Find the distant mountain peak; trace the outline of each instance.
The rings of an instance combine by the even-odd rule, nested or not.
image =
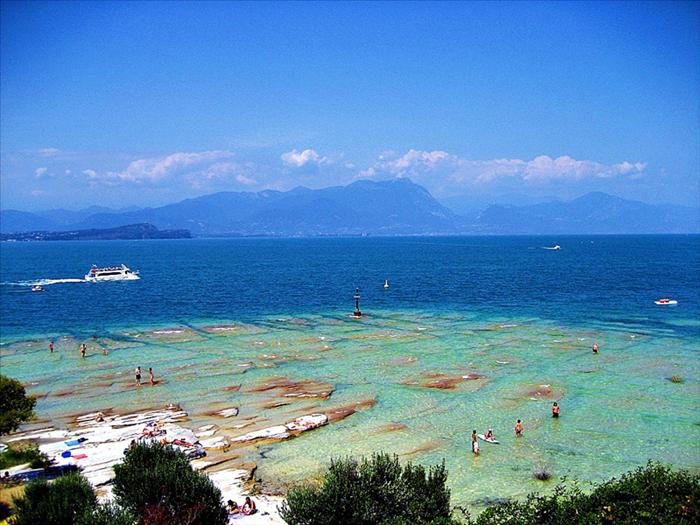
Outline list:
[[[60,231],[99,228],[111,228],[138,223],[150,223],[163,230],[186,229],[199,236],[218,235],[314,236],[325,235],[510,234],[682,233],[700,232],[700,210],[666,205],[652,205],[625,199],[601,192],[592,192],[566,202],[556,200],[523,206],[496,204],[488,206],[468,218],[458,216],[434,199],[428,190],[406,177],[380,181],[362,179],[345,186],[311,189],[299,186],[289,191],[265,190],[258,192],[221,192],[188,199],[165,206],[118,212],[111,210],[81,216],[80,212],[52,211],[35,214],[13,210],[0,211],[0,226],[2,233],[34,231]]]

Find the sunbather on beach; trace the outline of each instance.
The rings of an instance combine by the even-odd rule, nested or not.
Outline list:
[[[245,502],[242,508],[242,510],[243,514],[248,515],[255,513],[257,509],[256,508],[255,504],[251,498],[247,496],[245,499]]]
[[[237,503],[232,500],[228,500],[227,503],[227,511],[229,515],[230,516],[237,515],[241,513],[241,510]]]

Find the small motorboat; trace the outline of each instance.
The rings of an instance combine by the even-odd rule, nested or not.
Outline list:
[[[31,291],[34,292],[39,292],[44,291],[44,288],[40,285],[36,284],[31,287]]]
[[[561,249],[560,245],[556,244],[557,245],[546,247],[544,247],[544,249],[549,250],[559,250]]]
[[[657,305],[677,305],[678,301],[673,299],[667,298],[661,298],[653,302]]]
[[[385,282],[383,286],[386,290],[387,288],[388,290],[389,286],[388,280],[385,280]]]

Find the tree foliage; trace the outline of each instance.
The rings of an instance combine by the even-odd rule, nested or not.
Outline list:
[[[79,473],[70,473],[50,482],[43,480],[33,481],[26,486],[24,496],[14,500],[16,515],[15,525],[71,525],[79,523],[85,513],[90,513],[97,505],[96,497],[89,482]]]
[[[399,525],[408,524],[419,525],[451,523],[450,492],[446,485],[447,472],[443,464],[432,467],[427,471],[420,465],[415,466],[409,463],[402,467],[396,456],[380,453],[359,462],[351,458],[333,460],[328,470],[319,486],[303,486],[290,490],[280,510],[283,519],[290,525],[331,525],[341,523],[351,523],[355,525]]]
[[[146,525],[158,525],[162,523],[170,525],[225,525],[227,521],[227,514],[223,505],[220,491],[205,474],[194,471],[185,455],[169,446],[155,443],[151,444],[138,444],[128,449],[123,464],[115,465],[114,492],[116,504],[142,518],[141,522]]]
[[[0,436],[9,433],[17,429],[21,423],[30,420],[34,415],[33,410],[36,402],[35,397],[27,396],[23,386],[19,381],[0,374]]]
[[[107,503],[96,507],[92,512],[87,512],[78,520],[77,525],[133,525],[138,522],[132,513],[112,503]]]

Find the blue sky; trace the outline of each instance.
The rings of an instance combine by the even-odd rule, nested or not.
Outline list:
[[[216,191],[255,191],[266,188],[321,187],[367,178],[380,179],[408,176],[454,207],[469,207],[501,199],[524,203],[552,197],[569,199],[594,189],[645,201],[698,205],[700,198],[700,8],[697,3],[527,3],[155,3],[2,2],[0,82],[0,206],[27,210],[57,207],[156,205]]]

